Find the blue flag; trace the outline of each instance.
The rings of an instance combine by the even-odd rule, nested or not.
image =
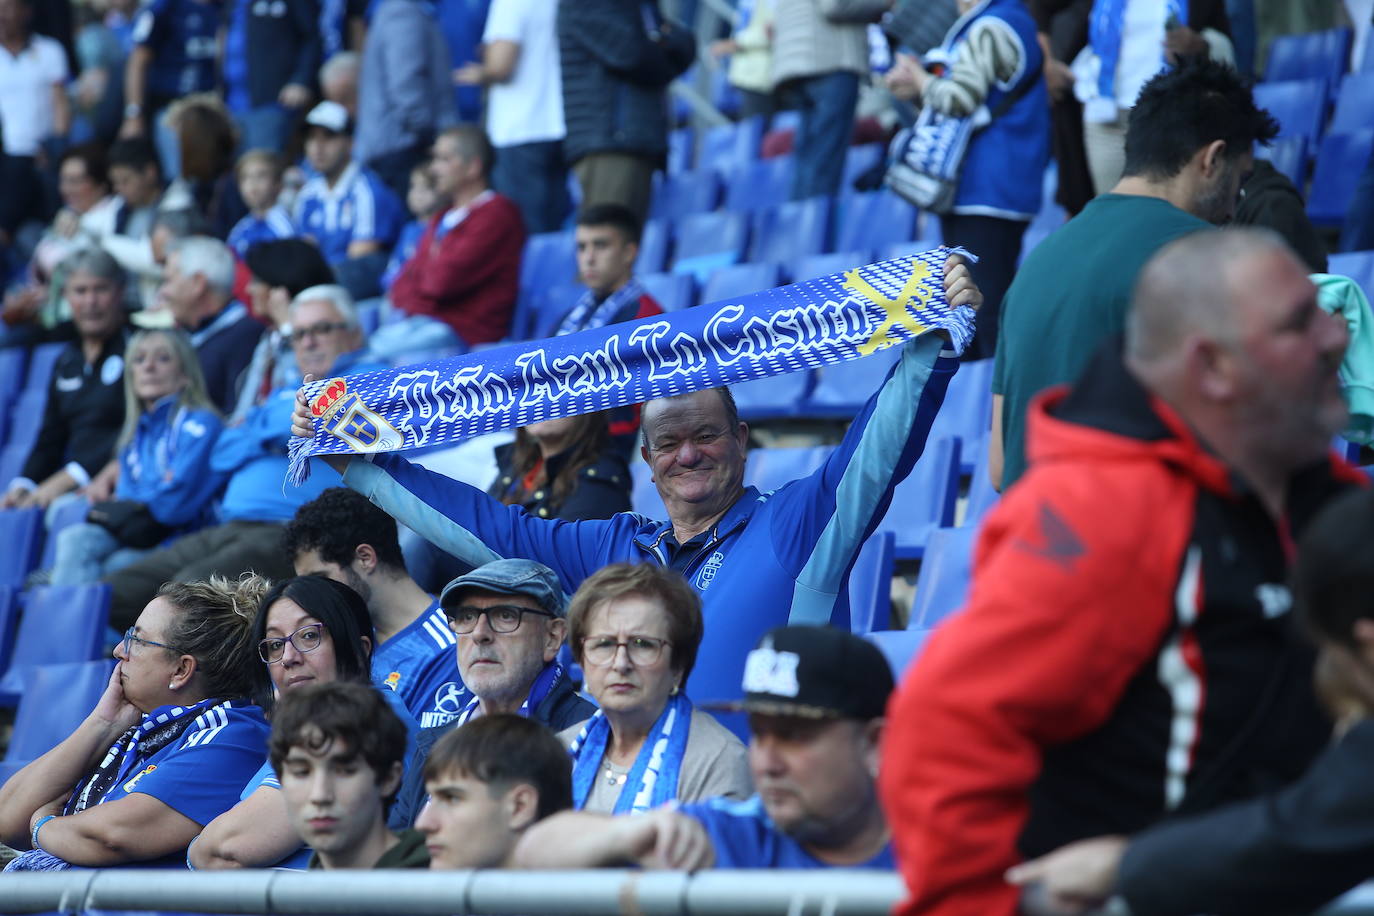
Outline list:
[[[308,458],[315,455],[374,453],[459,442],[470,437],[539,422],[808,369],[866,356],[939,328],[948,332],[954,350],[961,353],[973,335],[973,309],[949,307],[943,292],[943,262],[958,249],[940,248],[807,281],[667,314],[544,340],[523,342],[412,366],[312,382],[304,389],[315,421],[315,436],[291,440],[288,479],[297,485],[308,477]]]

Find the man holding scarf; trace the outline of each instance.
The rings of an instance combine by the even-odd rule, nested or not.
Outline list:
[[[440,737],[453,728],[477,717],[499,713],[513,713],[531,718],[559,731],[591,717],[595,707],[580,697],[556,656],[567,634],[566,601],[554,571],[534,561],[513,559],[494,561],[450,582],[439,597],[441,606],[457,639],[458,666],[469,695],[456,693],[445,707],[447,722],[431,712],[425,715],[414,755],[387,823],[395,830],[411,826],[425,804],[425,760]]]

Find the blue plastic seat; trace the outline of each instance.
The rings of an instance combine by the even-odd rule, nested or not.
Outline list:
[[[46,392],[54,366],[67,344],[59,342],[38,344],[33,349],[28,364],[25,385],[25,391],[41,390]]]
[[[815,371],[816,381],[804,410],[808,416],[852,417],[857,414],[864,404],[880,386],[900,354],[900,347],[890,347],[866,357],[820,367]]]
[[[756,210],[779,205],[789,200],[794,164],[794,156],[788,155],[759,160],[746,164],[730,176],[726,191],[725,206],[732,211]]]
[[[573,307],[585,291],[585,287],[579,284],[564,283],[551,286],[535,297],[529,329],[530,339],[543,339],[553,335],[562,319]]]
[[[678,174],[691,169],[695,142],[694,133],[692,127],[684,127],[670,131],[668,141],[667,170],[669,174]]]
[[[866,634],[876,630],[886,630],[890,624],[892,579],[894,572],[895,538],[891,532],[879,532],[870,537],[861,548],[850,571],[848,586],[851,631],[858,634]]]
[[[792,201],[758,211],[754,214],[749,257],[750,261],[768,261],[783,262],[802,256],[819,254],[827,250],[831,219],[831,199],[827,197],[817,197],[805,200]]]
[[[735,384],[731,388],[740,416],[748,422],[797,416],[805,402],[812,383],[811,374],[806,371],[799,371]]]
[[[975,456],[974,467],[968,490],[963,521],[963,526],[974,526],[979,524],[990,509],[997,503],[1001,495],[993,488],[990,476],[986,445],[979,454]]]
[[[42,555],[39,566],[45,569],[51,568],[54,563],[58,535],[67,527],[84,522],[91,506],[83,496],[64,500],[52,512],[52,516],[48,524]]]
[[[745,214],[723,211],[690,215],[678,223],[676,251],[672,268],[673,273],[690,273],[703,283],[718,269],[738,263],[742,260],[748,239],[748,222]]]
[[[786,269],[792,283],[831,276],[868,264],[873,261],[872,251],[855,250],[809,255],[796,259]]]
[[[899,682],[904,674],[914,661],[930,635],[930,630],[906,629],[908,630],[877,630],[863,635],[880,649],[892,670],[893,678]]]
[[[0,585],[22,586],[27,575],[36,567],[40,554],[43,526],[43,510],[35,508],[0,510],[0,558]]]
[[[1346,70],[1353,35],[1351,29],[1343,27],[1324,31],[1276,37],[1271,43],[1265,73],[1265,82],[1271,82],[1315,78],[1324,80],[1332,88]]]
[[[6,444],[0,451],[0,480],[9,481],[20,475],[30,452],[30,448],[21,444],[10,445]]]
[[[111,591],[107,584],[80,586],[48,586],[29,589],[23,594],[21,616],[10,664],[0,682],[0,702],[12,704],[24,688],[24,680],[30,668],[40,665],[93,660],[100,657],[107,627]]]
[[[929,534],[937,528],[953,526],[959,489],[960,471],[960,444],[958,439],[928,440],[924,452],[907,478],[897,485],[888,511],[876,530],[893,532],[896,537],[897,556],[903,559],[922,557]]]
[[[757,160],[764,131],[764,120],[761,115],[734,124],[712,127],[706,131],[696,165],[697,169],[711,169],[727,176],[747,164]]]
[[[530,235],[525,244],[520,269],[519,295],[510,333],[511,340],[525,340],[531,337],[533,321],[533,312],[539,295],[549,287],[576,282],[578,274],[574,236],[572,230]]]
[[[883,143],[870,143],[848,147],[845,156],[845,162],[841,187],[842,191],[847,191],[853,188],[854,182],[858,177],[871,170],[881,162],[887,153]]]
[[[90,713],[105,690],[115,663],[113,658],[93,661],[72,662],[34,667],[27,672],[23,694],[16,711],[14,727],[4,758],[7,763],[24,763],[42,756],[74,732]]]
[[[834,445],[794,448],[759,448],[749,451],[743,480],[746,486],[754,486],[762,492],[769,492],[780,488],[790,482],[809,475],[819,469],[834,450]]]
[[[840,250],[868,249],[875,250],[892,243],[909,241],[915,236],[917,208],[895,194],[885,189],[877,191],[846,195],[842,200],[836,222],[835,249]]]
[[[918,575],[909,624],[910,627],[931,629],[965,604],[971,577],[973,548],[979,531],[979,527],[966,525],[958,528],[940,528],[931,532]]]
[[[882,261],[919,254],[941,246],[941,242],[938,236],[914,239],[906,242],[897,242],[889,244],[880,249],[878,253],[878,260]]]
[[[740,92],[728,80],[728,68],[721,66],[715,69],[711,76],[711,103],[719,110],[726,115],[732,117],[739,112],[741,104]]]
[[[1329,255],[1328,271],[1332,274],[1346,276],[1357,282],[1365,292],[1367,297],[1374,291],[1374,251],[1365,251],[1361,252],[1348,252]]]
[[[1374,71],[1369,72],[1349,74],[1342,80],[1332,117],[1326,129],[1328,133],[1352,133],[1374,125]]]
[[[8,667],[14,643],[16,626],[19,614],[19,601],[21,589],[15,586],[0,586],[0,671],[4,671]]]
[[[667,257],[671,231],[670,224],[665,220],[650,219],[644,222],[635,269],[638,274],[655,273],[664,270],[667,264]]]
[[[1285,175],[1299,189],[1303,188],[1307,171],[1307,156],[1308,142],[1306,138],[1299,136],[1291,136],[1276,140],[1269,147],[1257,146],[1255,153],[1256,157],[1269,160],[1276,170]]]
[[[675,220],[687,215],[714,210],[720,196],[720,179],[714,170],[704,169],[665,176],[653,190],[649,214],[651,218]]]
[[[978,456],[985,452],[985,442],[990,430],[992,401],[991,386],[993,359],[963,363],[949,384],[944,401],[932,425],[929,435],[931,441],[944,437],[958,437],[961,441],[961,469],[963,473],[972,473]]]
[[[1338,227],[1342,225],[1359,179],[1374,147],[1374,127],[1354,133],[1328,134],[1320,144],[1308,197],[1307,210],[1310,219],[1317,226]]]
[[[26,457],[33,447],[41,430],[48,393],[46,388],[36,388],[23,391],[13,405],[9,420],[5,442],[6,446],[14,446],[23,451]]]
[[[723,267],[713,272],[702,288],[701,300],[704,304],[735,298],[775,287],[780,284],[780,270],[777,264],[769,263],[748,263]]]
[[[1279,137],[1301,137],[1313,143],[1320,137],[1327,105],[1327,84],[1324,79],[1316,78],[1263,83],[1255,86],[1253,92],[1256,105],[1268,111],[1280,124]]]
[[[12,394],[19,391],[25,380],[25,372],[28,360],[28,350],[24,347],[15,346],[0,349],[0,391]]]
[[[638,280],[647,293],[658,302],[665,312],[675,311],[695,305],[695,285],[693,277],[689,275],[666,273],[653,273],[639,276]]]
[[[774,113],[768,127],[772,131],[795,131],[800,128],[801,120],[801,112],[795,109],[784,109]]]

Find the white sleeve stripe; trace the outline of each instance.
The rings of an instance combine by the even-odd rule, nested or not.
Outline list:
[[[364,238],[369,239],[375,238],[376,228],[375,197],[370,182],[361,177],[355,184],[353,195],[355,203],[355,219],[351,234],[354,239]]]

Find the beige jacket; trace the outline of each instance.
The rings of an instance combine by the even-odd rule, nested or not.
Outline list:
[[[864,74],[870,69],[865,25],[875,21],[891,4],[891,0],[776,0],[773,64],[774,83],[779,86],[791,79],[821,75],[837,71],[846,71]]]

